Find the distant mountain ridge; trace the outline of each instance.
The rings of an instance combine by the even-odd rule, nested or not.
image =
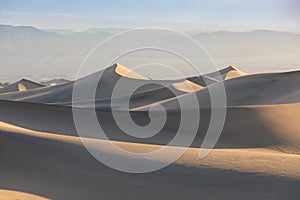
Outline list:
[[[83,33],[88,33],[93,34],[102,33],[102,32],[110,34],[114,34],[125,31],[134,30],[134,28],[116,27],[103,27],[101,28],[97,27],[91,28],[81,31],[76,31],[69,29],[61,29],[49,28],[45,29],[37,28],[33,26],[17,26],[5,24],[0,24],[0,31],[7,30],[20,30],[27,31],[44,32],[55,33],[63,35]],[[213,35],[211,36],[218,35],[224,35],[226,36],[234,34],[237,35],[242,34],[272,34],[283,35],[287,34],[296,36],[300,36],[300,34],[284,31],[269,30],[259,29],[261,30],[243,31],[222,31],[224,30],[216,31],[203,31],[199,30],[187,31],[182,31],[185,32],[193,37],[198,37],[202,35]]]
[[[21,77],[28,76],[35,74],[41,79],[48,77],[55,77],[58,73],[69,79],[73,79],[78,67],[88,53],[98,44],[118,32],[130,29],[125,28],[94,28],[86,30],[82,32],[75,32],[68,30],[44,30],[31,26],[22,26],[0,25],[0,49],[1,69],[2,81],[14,81]],[[249,72],[257,72],[278,71],[291,70],[299,68],[300,62],[300,35],[292,33],[266,30],[255,30],[257,31],[237,32],[232,32],[222,31],[197,33],[194,30],[191,37],[201,44],[206,50],[214,61],[218,68],[222,68],[229,65],[238,66],[244,71]],[[169,58],[154,57],[145,53],[130,59],[137,59],[147,63],[147,58],[156,59],[167,59]],[[121,45],[129,45],[134,41],[134,37]],[[107,49],[107,53],[119,47],[116,45]],[[121,62],[128,66],[134,66],[134,63]],[[204,64],[200,66],[205,71],[207,66]],[[169,63],[176,63],[177,61],[172,59]],[[179,43],[177,46],[186,46]],[[94,66],[98,65],[95,60]],[[42,66],[43,70],[39,70]]]

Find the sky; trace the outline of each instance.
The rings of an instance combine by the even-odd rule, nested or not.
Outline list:
[[[0,23],[3,24],[35,26],[39,28],[48,28],[63,29],[82,30],[94,27],[133,27],[131,28],[150,26],[192,30],[194,29],[213,30],[247,30],[262,29],[279,30],[299,32],[299,12],[300,4],[298,0],[145,0],[51,0],[0,0]]]

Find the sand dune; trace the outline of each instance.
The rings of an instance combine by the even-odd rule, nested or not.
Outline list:
[[[2,93],[6,93],[17,92],[29,90],[33,89],[38,88],[44,87],[44,85],[27,79],[23,79],[19,81],[18,81],[7,86],[3,88],[0,88],[0,94]]]
[[[243,105],[282,104],[295,103],[299,102],[299,96],[296,95],[300,89],[299,86],[300,81],[299,79],[300,71],[295,71],[293,72],[278,73],[260,74],[247,76],[243,78],[235,79],[229,81],[225,84],[228,101],[229,105]]]
[[[129,85],[132,87],[144,86],[138,89],[134,94],[139,98],[138,102],[142,102],[140,96],[147,96],[148,98],[142,98],[148,101],[140,105],[145,105],[177,96],[186,93],[198,91],[209,85],[217,82],[218,81],[205,75],[196,77],[191,77],[186,80],[151,80],[151,84],[147,84],[149,79],[119,64],[116,64],[104,70],[82,78],[76,82],[82,91],[81,97],[78,97],[79,106],[83,105],[87,105],[85,97],[87,96],[85,92],[86,88],[90,88],[93,82],[98,82],[99,77],[102,76],[102,77],[98,85],[96,96],[96,101],[99,102],[98,107],[106,105],[111,98],[113,88],[120,78],[125,81],[124,85]],[[27,91],[21,93],[17,92],[13,92],[8,94],[0,94],[0,99],[8,100],[32,102],[45,103],[54,103],[62,105],[70,105],[72,101],[72,94],[74,82],[73,82]],[[114,98],[126,98],[131,91],[124,90]],[[220,71],[222,76],[225,72],[224,71],[228,72],[227,68]],[[153,98],[158,96],[151,93],[162,94],[160,97],[153,99]],[[149,95],[153,95],[152,100],[151,102],[149,98]],[[215,77],[218,72],[210,74]],[[128,74],[124,76],[127,72]]]
[[[213,72],[208,74],[206,74],[206,76],[214,79],[218,78],[218,76],[222,76],[220,77],[224,80],[226,80],[239,77],[242,76],[246,75],[248,74],[235,67],[231,66],[228,67],[223,69],[222,69],[217,72]]]
[[[247,75],[223,81],[226,90],[228,105],[225,126],[219,141],[219,146],[238,147],[268,147],[280,149],[291,152],[299,152],[300,137],[297,133],[300,131],[295,120],[300,113],[299,100],[297,94],[299,94],[299,71],[285,73],[274,73]],[[147,113],[150,108],[154,108],[158,105],[162,105],[169,113],[170,121],[165,125],[165,130],[169,132],[169,136],[162,137],[158,136],[148,140],[149,143],[160,144],[168,141],[179,123],[180,108],[178,103],[177,98],[181,98],[183,103],[190,104],[190,91],[185,90],[186,93],[179,93],[179,97],[174,97],[174,94],[168,92],[168,88],[152,89],[151,86],[149,92],[147,88],[142,90],[131,98],[131,114],[135,119],[141,123],[147,123],[149,119]],[[20,117],[26,112],[36,113],[32,117],[38,121],[38,123],[23,124],[25,127],[40,130],[44,128],[50,132],[58,132],[64,134],[73,134],[76,132],[74,127],[70,108],[57,107],[55,102],[52,106],[47,106],[35,104],[17,103],[3,101],[1,111],[8,113],[1,118],[5,121],[7,116],[9,122],[14,122],[9,117],[11,110],[20,109],[15,111]],[[116,140],[120,140],[136,142],[141,141],[126,136],[112,122],[111,114],[109,111],[111,108],[111,101],[109,98],[96,100],[96,108],[103,124],[111,124],[110,131],[110,137]],[[194,146],[200,146],[210,120],[210,97],[207,88],[202,87],[196,94],[199,101],[200,107],[190,111],[191,113],[200,111],[203,120],[201,121],[197,139],[194,143]],[[68,83],[63,85],[46,88],[52,90],[43,94],[43,98],[47,98],[64,97],[62,91],[66,91],[70,86]],[[119,110],[120,114],[127,111],[123,104],[125,96],[115,99],[114,109]],[[89,108],[92,103],[88,101],[82,101],[75,104],[79,107],[84,108]],[[54,112],[53,115],[64,116],[60,119],[58,116],[55,120],[47,117],[47,112]],[[221,83],[215,83],[208,86],[212,88],[217,88],[221,86]],[[71,106],[69,102],[63,103],[59,102],[60,106]],[[178,91],[183,88],[180,82],[174,84],[178,86]],[[92,79],[86,77],[81,80],[84,83]],[[220,71],[224,75],[231,67]],[[61,126],[57,125],[61,120],[65,122]],[[109,74],[116,68],[109,68]],[[138,79],[129,79],[129,81],[135,81]],[[37,94],[36,100],[41,100]],[[45,103],[42,101],[36,101],[39,103]],[[109,93],[108,88],[105,92]]]
[[[204,88],[203,86],[196,84],[191,81],[187,80],[184,81],[179,83],[175,83],[171,85],[175,88],[175,89],[183,92],[190,93],[198,91]]]
[[[97,89],[96,96],[97,106],[110,107],[109,103],[112,95],[113,90],[118,81],[122,78],[122,85],[126,85],[130,88],[138,88],[134,93],[132,99],[139,99],[135,102],[140,102],[136,105],[139,106],[144,105],[170,98],[182,94],[202,89],[202,86],[190,81],[184,80],[151,80],[151,82],[142,78],[137,78],[142,76],[125,68],[123,65],[116,64],[104,70],[79,79],[76,83],[82,92],[82,94],[74,101],[78,102],[77,106],[90,105],[89,101],[86,97],[88,92],[87,88],[91,88],[93,82],[98,82],[99,76],[102,76]],[[74,82],[67,83],[55,86],[28,91],[21,93],[16,92],[14,93],[0,95],[0,99],[31,102],[46,103],[54,103],[62,105],[70,105],[72,101],[72,94]],[[123,88],[115,98],[125,99],[131,92],[130,89]],[[131,78],[126,76],[123,76],[125,72],[130,72],[132,77],[135,75],[135,78]],[[145,99],[145,103],[140,99]],[[157,93],[162,95],[153,95]]]
[[[151,80],[123,66],[117,64],[104,70],[79,79],[76,83],[83,92],[76,103],[74,110],[82,112],[86,118],[93,115],[93,110],[89,109],[92,104],[86,97],[88,90],[99,75],[103,76],[97,86],[95,105],[99,123],[110,141],[105,138],[97,138],[97,130],[87,129],[84,137],[79,137],[74,123],[72,109],[72,93],[74,82],[41,88],[25,89],[20,84],[17,91],[0,95],[0,187],[0,195],[6,198],[41,199],[45,198],[56,199],[188,199],[299,199],[300,173],[300,127],[297,122],[300,112],[300,71],[280,73],[255,74],[249,75],[231,66],[219,71],[202,76],[189,78],[185,80]],[[84,144],[106,156],[116,156],[121,159],[136,161],[142,163],[170,163],[169,156],[160,156],[153,158],[145,156],[129,155],[110,151],[109,146],[112,143],[125,150],[137,153],[152,152],[164,147],[170,155],[184,148],[184,140],[192,136],[192,130],[186,127],[184,137],[173,146],[166,146],[176,134],[182,111],[193,117],[199,111],[201,116],[196,136],[192,144],[182,156],[168,167],[158,171],[146,174],[127,174],[116,171],[100,163],[85,149]],[[228,104],[224,128],[215,148],[206,158],[200,160],[199,155],[204,138],[211,119],[211,112],[218,108],[211,108],[209,89],[219,91],[224,83]],[[122,131],[120,126],[131,126],[125,122],[118,124],[113,119],[112,110],[121,117],[129,111],[132,119],[141,126],[149,124],[149,108],[154,116],[162,115],[161,105],[166,109],[167,120],[162,129],[157,135],[145,139],[131,136]],[[123,105],[131,90],[126,88],[111,101],[112,90],[120,78],[124,78],[124,86],[133,86],[138,88],[131,97],[129,108]],[[181,111],[177,100],[190,106],[192,94],[196,94],[199,106],[192,106],[187,110]],[[222,81],[215,77],[218,73],[222,75]]]
[[[197,157],[198,149],[190,148],[182,157],[169,167],[157,172],[139,175],[119,173],[104,166],[97,161],[82,147],[80,139],[77,137],[38,132],[20,128],[0,122],[0,150],[0,154],[2,163],[0,184],[9,190],[25,191],[54,199],[93,199],[99,197],[109,199],[130,198],[136,199],[142,196],[146,199],[157,199],[180,198],[197,199],[201,198],[210,199],[217,197],[228,199],[234,198],[253,199],[261,198],[266,199],[280,199],[286,197],[290,199],[297,199],[300,173],[298,168],[299,160],[299,155],[285,154],[263,149],[226,150],[226,149],[215,150],[203,160]],[[115,142],[118,146],[133,152],[144,152],[156,150],[160,146],[119,142]],[[86,139],[104,154],[110,154],[107,147],[108,141]],[[159,159],[152,162],[167,162],[164,157]],[[172,152],[181,147],[169,147]],[[121,188],[121,192],[115,192],[115,188]],[[9,156],[2,152],[10,152]],[[256,189],[249,189],[250,185]],[[140,159],[138,158],[126,158],[130,159]]]
[[[269,149],[254,148],[250,149],[246,148],[237,153],[237,149],[217,149],[213,150],[212,156],[202,160],[196,155],[200,149],[191,148],[179,159],[174,163],[180,165],[184,164],[189,166],[200,167],[204,165],[212,167],[225,168],[241,171],[247,171],[244,166],[252,162],[250,161],[242,160],[234,166],[229,165],[226,161],[227,159],[223,157],[223,162],[218,163],[219,159],[222,159],[217,157],[224,153],[228,153],[227,157],[234,156],[238,157],[244,154],[248,157],[255,157],[254,154],[260,152],[262,157],[274,156],[274,159],[281,158],[282,160],[285,154],[280,152]],[[84,140],[86,144],[93,145],[93,148],[96,148],[106,153],[110,153],[107,148],[109,141],[89,138],[80,138],[72,136],[66,136],[59,134],[35,131],[29,129],[23,128],[2,122],[0,122],[0,131],[5,132],[4,136],[19,138],[24,137],[28,137],[30,143],[30,137],[61,142],[83,148],[82,141]],[[300,178],[300,169],[294,169],[294,166],[288,163],[284,166],[276,166],[270,171],[264,168],[261,164],[256,164],[252,169],[248,166],[250,172],[259,172],[271,175],[280,176],[284,176],[292,178]],[[161,145],[155,145],[112,141],[122,148],[132,152],[150,152],[159,149]],[[285,160],[295,159],[294,164],[299,163],[300,155],[291,154],[287,154]],[[158,157],[156,161],[167,162],[168,158]],[[174,150],[182,147],[170,147],[166,147]],[[234,153],[238,155],[229,155]],[[295,170],[290,172],[291,168]],[[246,155],[249,151],[250,155]],[[120,156],[124,156],[121,153]],[[257,162],[263,162],[262,160]],[[287,166],[290,169],[286,169]]]
[[[45,80],[41,82],[43,84],[49,86],[53,86],[61,84],[63,84],[71,82],[71,81],[66,79],[60,78],[62,79],[57,79]]]
[[[116,68],[115,67],[115,72],[121,76],[130,78],[134,79],[149,80],[151,79],[149,78],[148,78],[137,73],[132,70],[129,69],[122,65],[118,64]]]
[[[294,119],[299,115],[299,91],[298,87],[299,83],[299,71],[285,73],[276,73],[245,75],[241,77],[230,79],[223,82],[226,90],[228,105],[225,127],[219,142],[221,146],[228,145],[234,147],[271,147],[295,152],[299,151],[300,138],[297,133],[300,131]],[[10,111],[20,107],[20,111],[16,111],[21,117],[24,113],[24,109],[37,114],[33,118],[39,115],[37,120],[46,118],[47,114],[41,111],[54,112],[57,108],[60,114],[52,114],[64,116],[62,119],[56,118],[52,124],[50,123],[52,119],[41,121],[36,124],[27,124],[27,127],[40,130],[41,123],[49,132],[56,132],[73,134],[76,132],[72,120],[71,112],[70,108],[57,107],[54,105],[67,106],[72,106],[69,102],[61,102],[57,103],[54,98],[63,98],[72,85],[67,84],[46,88],[49,91],[33,97],[39,104],[45,102],[37,100],[51,99],[55,102],[52,107],[34,104],[28,104],[22,103],[14,105],[12,102],[2,102],[7,106],[2,106],[2,112],[7,112],[9,116]],[[170,114],[171,121],[165,126],[165,130],[171,132],[170,137],[176,129],[176,124],[180,123],[178,117],[180,112],[180,108],[177,99],[180,97],[183,103],[190,104],[190,95],[188,90],[178,83],[171,83],[177,87],[177,91],[184,90],[185,92],[176,97],[165,88],[145,88],[133,95],[130,107],[132,116],[141,123],[146,123],[149,119],[147,113],[150,108],[154,108],[158,105],[163,106]],[[201,108],[196,108],[188,112],[200,112],[203,117],[198,133],[199,138],[203,138],[209,122],[210,114],[210,103],[208,89],[198,85],[195,92]],[[96,100],[96,107],[102,118],[102,123],[111,123],[111,100],[107,98],[105,99]],[[127,137],[114,125],[111,137],[116,140],[124,138],[125,141],[131,141],[132,138]],[[125,96],[115,99],[114,109],[119,110],[120,113],[127,111],[123,104]],[[89,108],[92,103],[88,101],[76,102],[77,106],[83,108]],[[160,143],[169,139],[165,138],[155,137],[147,141],[151,143]],[[82,84],[87,82],[97,75],[93,74],[80,80]],[[215,83],[208,86],[212,88],[217,88],[221,86],[221,83]],[[119,66],[110,67],[108,72],[101,72],[110,74]],[[61,126],[56,125],[60,120],[68,121]],[[231,67],[220,71],[225,75]],[[200,146],[202,139],[195,142],[195,146]],[[101,86],[107,86],[104,79]],[[127,79],[136,83],[137,79]],[[105,88],[105,92],[110,93],[109,89]],[[19,101],[24,101],[20,97]],[[27,91],[34,92],[38,90]],[[241,115],[243,118],[239,119]]]
[[[300,129],[296,122],[297,118],[300,113],[300,104],[290,104],[286,105],[262,106],[254,106],[228,107],[225,125],[220,138],[217,144],[218,148],[238,148],[261,147],[277,149],[284,152],[299,153],[300,137],[298,133]],[[55,132],[60,134],[77,136],[77,132],[73,120],[72,112],[71,108],[52,105],[44,105],[32,103],[1,101],[0,106],[1,112],[0,121],[39,131]],[[153,137],[145,139],[134,138],[124,133],[114,122],[110,111],[102,110],[97,111],[100,122],[108,137],[113,140],[131,142],[158,144],[167,144],[176,132],[177,127],[180,122],[179,113],[174,111],[168,115],[169,119],[164,128],[160,133]],[[210,109],[200,109],[201,117],[200,125],[197,136],[192,146],[200,148],[210,120]],[[147,111],[131,111],[132,117],[137,120],[137,123],[142,124],[148,121]],[[92,111],[86,109],[85,114],[92,115]],[[193,112],[200,112],[196,110],[191,110],[191,116],[194,116]],[[89,133],[90,137],[94,137],[93,133]],[[120,116],[124,111],[119,111]],[[189,133],[187,129],[187,137]]]
[[[36,200],[45,200],[49,198],[47,198],[41,197],[36,195],[30,194],[23,192],[8,190],[4,190],[0,189],[0,196],[2,200],[15,200],[19,199],[21,200],[25,199]]]
[[[210,85],[209,84],[209,89],[207,87],[195,93],[197,97],[199,104],[200,108],[210,108],[210,98],[209,90],[214,91],[217,91],[224,87],[226,91],[227,101],[228,106],[247,106],[283,104],[287,104],[298,103],[300,98],[300,86],[299,88],[300,81],[299,77],[300,71],[292,71],[294,72],[273,73],[259,74],[247,75],[240,77],[227,80]],[[170,99],[161,103],[167,110],[174,110],[178,109],[178,105],[177,100]],[[187,104],[191,102],[192,95],[187,94],[179,97],[181,101]],[[150,107],[145,106],[140,109],[149,109]],[[140,110],[137,107],[136,110]]]

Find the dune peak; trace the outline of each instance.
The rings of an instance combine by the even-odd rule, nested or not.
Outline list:
[[[183,82],[175,83],[173,85],[174,88],[180,91],[189,93],[198,91],[204,88],[204,87],[200,85],[195,83],[188,80],[184,80]]]
[[[149,78],[142,75],[124,66],[120,64],[116,63],[115,72],[121,76],[133,79],[147,80],[151,80]]]
[[[239,77],[242,76],[246,75],[248,74],[242,71],[236,67],[232,66],[227,67],[229,68],[224,68],[228,70],[227,75],[226,73],[225,80],[226,80]]]
[[[17,92],[24,91],[37,88],[44,87],[44,85],[27,79],[22,78],[24,79],[22,79],[18,81],[8,85],[0,89],[0,93],[4,93]]]

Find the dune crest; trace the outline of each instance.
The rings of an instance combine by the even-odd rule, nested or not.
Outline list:
[[[215,79],[220,79],[220,78],[223,80],[219,80],[217,81],[227,80],[243,76],[247,75],[248,74],[235,67],[231,66],[228,67],[223,69],[222,69],[218,71],[206,74],[206,76]]]
[[[247,75],[248,74],[235,67],[231,66],[228,68],[232,69],[228,72],[227,73],[225,77],[225,80],[227,80],[243,76]]]
[[[188,81],[182,80],[150,80],[140,76],[131,70],[130,73],[137,76],[131,76],[131,78],[125,77],[122,81],[122,85],[131,85],[138,89],[134,93],[132,98],[137,107],[149,104],[167,99],[190,92],[198,91],[207,85],[204,81],[205,80],[210,83],[214,83],[214,81],[209,78],[195,77]],[[123,77],[119,74],[123,75],[130,70],[119,64],[114,64],[112,66],[100,71],[81,78],[76,81],[76,85],[81,89],[82,93],[76,100],[78,106],[89,107],[89,99],[87,99],[85,94],[91,86],[92,83],[98,83],[98,86],[96,94],[96,98],[97,108],[110,108],[110,100],[112,97],[112,92],[119,80]],[[21,101],[41,103],[48,103],[62,105],[72,105],[72,94],[75,81],[50,87],[39,88],[22,92],[14,92],[7,94],[0,94],[0,99],[7,100]],[[130,91],[125,88],[125,89],[119,92],[114,98],[125,98],[133,91]],[[102,80],[98,80],[100,76]],[[120,71],[123,73],[118,74]],[[120,102],[121,107],[122,102]],[[180,83],[182,84],[175,84]]]
[[[116,69],[115,67],[115,72],[120,75],[125,77],[135,79],[146,80],[150,80],[150,79],[136,72],[135,72],[132,70],[120,64],[117,64]]]
[[[173,87],[176,89],[180,91],[181,91],[189,93],[198,91],[204,88],[203,86],[199,85],[188,80],[186,80],[184,81],[179,83],[175,83],[174,82]]]
[[[54,199],[94,199],[99,197],[99,192],[104,199],[136,199],[142,197],[149,199],[216,199],[216,193],[220,199],[287,199],[299,199],[300,169],[300,127],[297,122],[300,112],[300,72],[257,74],[249,75],[231,66],[219,71],[202,76],[187,78],[187,80],[150,80],[118,64],[66,84],[30,89],[22,82],[16,82],[14,92],[0,94],[0,143],[0,186],[13,191],[0,190],[0,196],[10,199],[45,199],[34,196],[28,196],[34,193]],[[205,158],[199,158],[199,152],[211,147],[204,143],[205,139],[214,142],[216,138],[205,138],[211,121],[212,111],[219,108],[211,107],[209,88],[219,92],[224,86],[227,94],[226,116],[224,126],[214,148]],[[117,156],[117,159],[150,163],[170,163],[168,167],[152,173],[138,175],[119,173],[100,163],[86,150],[87,146],[105,156]],[[112,111],[120,117],[130,117],[140,126],[147,125],[152,118],[163,114],[167,114],[167,119],[159,133],[148,138],[134,137],[124,131],[123,127],[131,128],[132,124],[125,120],[117,123]],[[94,116],[107,136],[99,136],[99,130],[91,126],[87,126],[82,133],[77,130],[74,111],[81,111],[87,122]],[[200,122],[196,130],[190,125],[185,126],[181,139],[170,145],[170,141],[177,136],[183,113],[189,122]],[[110,149],[111,143],[128,152],[141,153],[152,152],[164,148],[168,153],[154,157],[137,154],[125,154]],[[111,95],[114,88],[122,77],[124,87],[116,97]],[[97,86],[94,102],[86,97],[93,86]],[[170,160],[172,154],[183,149],[187,147],[186,151],[176,160]],[[80,89],[78,102],[73,100],[74,83]],[[192,138],[191,145],[184,142],[185,138]],[[146,134],[150,129],[140,131],[136,134]],[[120,187],[124,192],[114,192]],[[130,97],[129,106],[124,103]],[[200,113],[200,119],[196,119],[195,115]],[[138,89],[131,91],[130,86]],[[16,191],[25,191],[31,194],[23,193]],[[223,78],[217,78],[219,73]],[[130,128],[130,132],[136,131]]]
[[[45,87],[45,85],[38,83],[27,79],[23,79],[21,80],[16,82],[8,85],[3,88],[0,88],[0,94],[7,93],[16,92],[20,92],[24,91],[38,88]]]
[[[60,79],[47,79],[42,81],[41,83],[47,86],[52,86],[68,83],[72,81],[62,78],[58,78]]]

